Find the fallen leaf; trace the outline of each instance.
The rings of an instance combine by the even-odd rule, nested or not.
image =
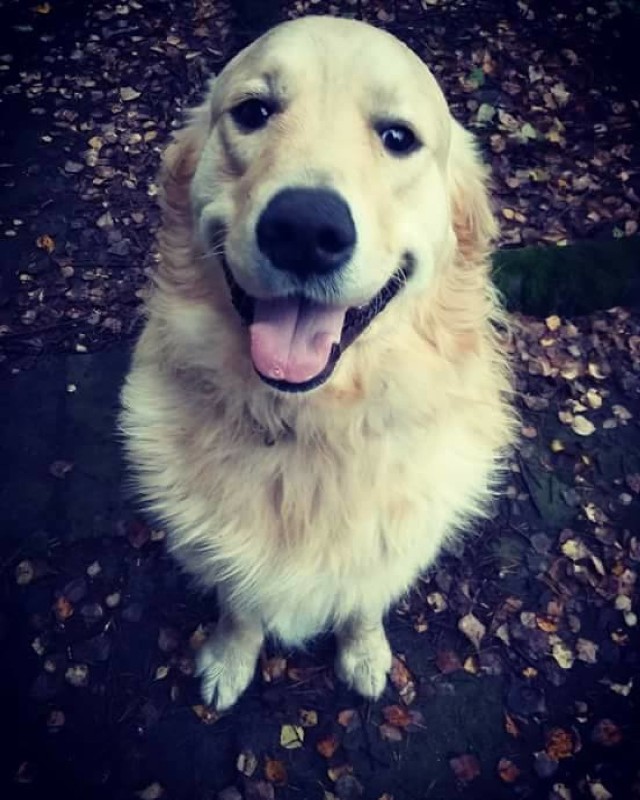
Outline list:
[[[519,730],[515,722],[511,716],[507,713],[505,713],[505,731],[515,738],[517,738],[520,734]]]
[[[458,623],[458,628],[472,643],[477,648],[479,648],[480,643],[486,632],[486,626],[471,613],[469,613],[460,619]]]
[[[577,434],[584,437],[592,435],[596,429],[595,425],[583,415],[578,414],[575,415],[571,424],[572,430]]]
[[[439,650],[436,656],[436,664],[439,670],[444,674],[449,674],[462,669],[462,664],[457,654],[451,650]]]
[[[258,765],[258,760],[255,754],[251,751],[243,751],[237,756],[236,767],[237,771],[247,777],[251,777],[255,772]]]
[[[566,643],[561,640],[559,640],[552,645],[552,656],[561,668],[567,670],[573,666],[574,660],[574,656],[572,650]]]
[[[286,659],[281,657],[274,657],[264,661],[262,665],[262,676],[266,683],[274,682],[282,679],[286,673],[287,667]]]
[[[401,730],[395,726],[387,723],[384,723],[379,726],[379,731],[381,738],[388,741],[399,742],[403,740],[403,736]]]
[[[278,785],[284,785],[287,781],[287,772],[284,763],[280,761],[267,758],[265,765],[265,776],[267,780]]]
[[[613,796],[600,781],[591,781],[589,780],[588,784],[591,795],[595,800],[612,800]]]
[[[304,739],[304,727],[297,725],[283,725],[280,734],[280,745],[284,748],[290,750],[302,747]]]
[[[207,725],[212,724],[219,719],[219,714],[213,709],[202,704],[191,705],[191,709],[202,722]]]
[[[410,714],[406,707],[395,705],[391,705],[382,709],[382,711],[385,721],[391,725],[401,728],[403,728],[410,724],[411,720]]]
[[[299,718],[300,724],[304,727],[312,727],[317,725],[318,721],[318,716],[317,711],[313,710],[300,709],[299,714]]]
[[[446,600],[444,596],[441,592],[436,591],[428,594],[426,598],[427,602],[431,608],[435,613],[440,613],[447,609],[448,605]]]
[[[390,681],[399,693],[402,700],[406,705],[410,705],[415,700],[417,692],[414,678],[410,671],[402,659],[393,655],[390,676]]]
[[[76,664],[67,668],[65,672],[65,678],[69,684],[77,688],[86,686],[88,684],[89,672],[89,667],[85,664]]]
[[[597,658],[599,647],[599,645],[592,641],[582,638],[578,638],[576,645],[576,655],[578,659],[586,663],[591,664],[597,663]]]
[[[561,326],[561,318],[557,315],[551,315],[545,319],[545,323],[548,329],[553,332],[557,331]]]
[[[564,729],[556,727],[547,732],[545,739],[545,749],[548,757],[556,761],[571,757],[574,753],[575,746],[572,734]]]
[[[36,239],[36,246],[40,249],[42,249],[49,254],[53,252],[55,248],[55,241],[51,236],[47,234],[43,234]]]
[[[353,767],[349,764],[341,764],[339,765],[330,767],[327,771],[328,777],[332,782],[336,782],[341,777],[345,775],[353,773]]]
[[[502,757],[498,764],[498,774],[503,781],[507,783],[512,783],[516,781],[519,776],[521,771],[514,762],[507,758]]]
[[[120,97],[124,102],[129,102],[134,100],[140,97],[141,93],[132,87],[127,86],[121,87],[119,91]]]
[[[478,777],[481,773],[480,763],[476,756],[471,754],[463,754],[448,760],[451,767],[457,780],[464,784],[469,783]]]
[[[619,744],[622,740],[622,733],[620,728],[613,720],[605,718],[601,720],[595,725],[591,735],[592,742],[608,747]]]
[[[339,745],[337,738],[333,735],[329,735],[318,741],[315,747],[324,758],[328,759],[332,757],[336,751]]]
[[[580,539],[568,539],[561,545],[561,549],[564,555],[568,557],[573,562],[590,557],[590,551]]]
[[[15,567],[15,579],[17,584],[21,586],[28,585],[33,579],[35,575],[35,569],[32,562],[28,560],[23,560]]]
[[[558,621],[549,616],[545,615],[536,615],[535,619],[536,621],[537,627],[547,633],[555,633],[558,629]]]
[[[482,103],[478,109],[476,116],[476,120],[479,124],[483,124],[491,121],[495,115],[496,109],[491,105],[486,103]]]
[[[54,612],[58,622],[63,623],[74,614],[74,609],[73,605],[68,598],[62,595],[57,598],[54,604]]]

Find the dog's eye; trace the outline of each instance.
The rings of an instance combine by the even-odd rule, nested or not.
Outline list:
[[[236,125],[245,131],[255,131],[265,126],[270,117],[275,111],[273,107],[264,101],[257,98],[251,98],[243,101],[231,109],[230,113]]]
[[[401,155],[406,155],[419,148],[420,144],[416,136],[411,129],[403,125],[396,124],[378,128],[378,133],[385,149],[394,154]]]

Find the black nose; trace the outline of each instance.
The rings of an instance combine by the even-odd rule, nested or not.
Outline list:
[[[315,274],[329,273],[339,268],[351,257],[356,241],[356,230],[348,205],[337,193],[325,189],[305,188],[284,189],[272,198],[261,215],[257,227],[257,238],[258,246],[276,268],[293,273],[303,278]]]

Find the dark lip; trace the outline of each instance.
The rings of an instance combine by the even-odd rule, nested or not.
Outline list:
[[[413,256],[407,253],[403,256],[401,265],[377,294],[365,305],[347,309],[339,343],[333,345],[328,361],[324,369],[310,380],[300,383],[294,383],[272,379],[255,370],[263,382],[280,391],[290,393],[303,393],[316,388],[326,382],[333,372],[342,354],[382,311],[399,292],[413,275],[415,264]],[[253,320],[254,299],[239,286],[232,273],[225,258],[221,262],[230,293],[232,302],[244,325],[249,326]]]

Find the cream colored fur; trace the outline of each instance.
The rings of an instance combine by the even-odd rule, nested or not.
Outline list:
[[[382,626],[383,615],[439,553],[443,541],[483,511],[501,452],[511,438],[507,368],[492,324],[501,317],[488,277],[488,257],[495,226],[486,194],[485,173],[469,136],[450,116],[436,82],[418,58],[392,37],[358,22],[309,17],[276,29],[235,59],[212,84],[208,97],[167,151],[162,174],[163,225],[159,239],[161,259],[143,333],[123,393],[122,427],[141,495],[151,509],[167,522],[171,552],[203,588],[218,587],[223,618],[200,658],[204,697],[222,709],[232,705],[251,679],[265,633],[295,645],[324,630],[334,629],[338,640],[337,673],[367,697],[381,694],[392,659]],[[252,256],[254,223],[269,194],[286,184],[315,185],[319,174],[332,181],[349,200],[358,229],[359,243],[344,292],[353,305],[369,299],[397,268],[400,251],[411,248],[417,256],[416,275],[341,358],[332,377],[321,388],[299,395],[282,394],[259,381],[249,358],[248,335],[232,307],[216,249],[206,242],[206,223],[212,216],[224,222],[223,247],[234,275],[249,293],[261,284]],[[225,114],[239,87],[271,69],[277,71],[278,91],[288,92],[286,109],[266,133],[241,137]],[[425,143],[424,151],[401,160],[382,152],[367,122],[376,107],[412,119]]]

